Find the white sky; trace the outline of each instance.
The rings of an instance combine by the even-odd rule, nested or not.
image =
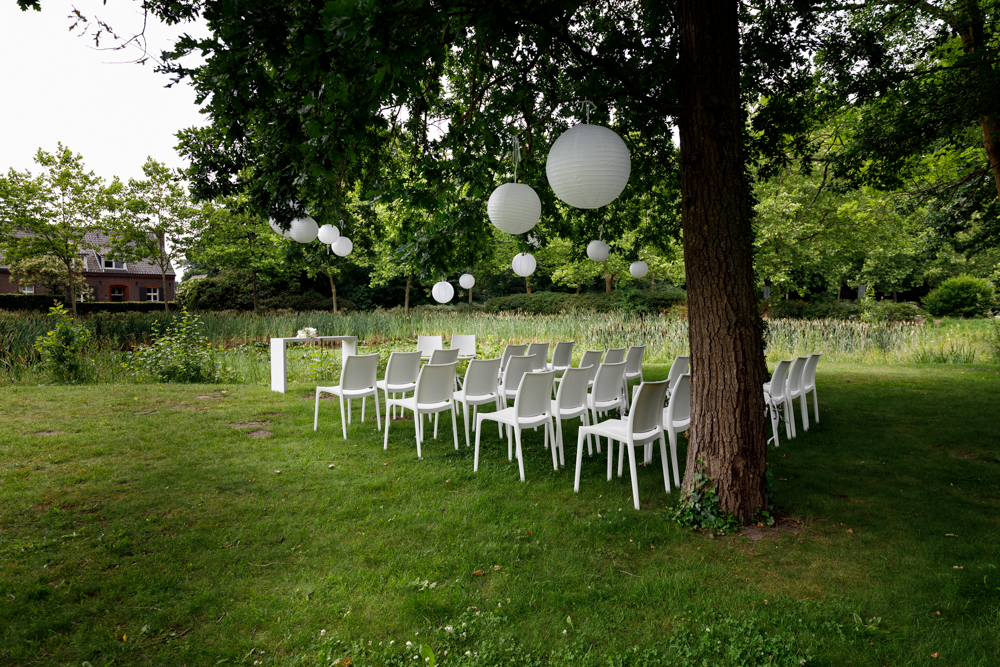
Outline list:
[[[174,149],[177,130],[207,123],[205,117],[198,113],[194,91],[186,84],[165,88],[170,77],[153,72],[154,64],[123,64],[138,57],[139,50],[97,51],[91,38],[68,30],[73,21],[67,17],[74,6],[93,22],[95,15],[110,24],[120,36],[141,31],[142,17],[136,2],[117,0],[105,6],[98,0],[42,0],[42,12],[22,12],[12,0],[0,1],[0,26],[4,27],[0,48],[0,129],[0,171],[6,173],[9,168],[39,172],[32,159],[39,147],[52,153],[60,141],[83,157],[85,166],[107,180],[117,175],[123,180],[142,177],[141,167],[148,155],[172,167],[186,166]],[[174,36],[187,32],[204,35],[205,29],[196,25],[168,27],[151,18],[145,32],[149,52],[155,56],[172,45]]]

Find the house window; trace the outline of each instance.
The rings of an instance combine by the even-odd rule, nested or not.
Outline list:
[[[145,301],[152,301],[156,302],[161,301],[160,294],[160,287],[145,287]]]
[[[117,269],[125,269],[125,263],[112,259],[104,258],[103,263],[104,268]]]
[[[127,287],[120,285],[114,285],[109,287],[109,301],[114,302],[123,302],[128,300]]]
[[[32,295],[35,294],[35,289],[34,285],[18,285],[18,292],[22,294]]]

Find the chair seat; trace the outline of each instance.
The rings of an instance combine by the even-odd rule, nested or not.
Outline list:
[[[627,419],[609,419],[609,420],[588,426],[581,427],[580,432],[587,433],[608,438],[615,440],[623,441],[627,440],[627,435],[628,423]],[[660,429],[655,429],[645,432],[638,432],[633,435],[634,442],[638,445],[658,439],[662,432]]]
[[[478,421],[487,420],[493,420],[513,425],[519,422],[523,428],[533,428],[539,425],[544,424],[547,420],[551,420],[551,413],[545,413],[533,417],[517,419],[513,407],[509,407],[501,410],[489,413],[480,413],[476,416]]]
[[[340,385],[326,387],[318,386],[317,388],[317,392],[329,393],[337,395],[342,395],[346,398],[359,398],[376,395],[376,391],[375,388],[371,388],[354,390],[343,390]]]
[[[497,400],[498,394],[494,393],[475,395],[466,395],[465,390],[463,389],[454,392],[454,401],[462,403],[467,403],[470,405],[481,405],[489,403],[493,403]]]
[[[425,403],[417,404],[416,398],[411,396],[400,399],[390,399],[387,404],[399,405],[414,412],[419,412],[424,414],[438,412],[450,409],[452,404],[451,401],[444,401],[433,403]]]
[[[686,429],[690,427],[690,418],[687,419],[674,421],[673,425],[672,425],[675,431],[682,429]],[[663,411],[664,419],[664,424],[667,425],[667,410],[665,407]]]
[[[388,393],[407,393],[415,390],[416,384],[415,382],[400,384],[392,384],[390,385],[386,384],[385,380],[378,380],[376,384],[378,388]]]
[[[571,419],[586,413],[589,408],[586,404],[571,408],[559,408],[557,401],[553,400],[551,402],[551,411],[553,415],[557,416],[561,419]]]

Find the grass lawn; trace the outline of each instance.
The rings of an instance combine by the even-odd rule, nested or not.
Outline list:
[[[526,483],[521,484],[495,429],[485,429],[480,472],[472,473],[473,450],[452,448],[449,422],[417,461],[411,419],[394,423],[386,452],[371,420],[359,424],[360,405],[345,442],[335,401],[322,401],[319,433],[312,432],[312,385],[294,385],[286,396],[255,386],[161,386],[7,387],[0,389],[0,665],[427,664],[432,650],[437,664],[704,665],[997,665],[1000,657],[1000,366],[854,366],[820,363],[821,422],[770,453],[785,518],[776,527],[717,537],[680,530],[663,516],[679,495],[664,493],[659,463],[639,469],[642,511],[633,511],[628,477],[604,481],[605,459],[585,457],[580,494],[572,492],[576,428],[567,428],[567,467],[554,472],[540,432],[526,435]],[[650,366],[648,378],[665,377],[667,366]]]

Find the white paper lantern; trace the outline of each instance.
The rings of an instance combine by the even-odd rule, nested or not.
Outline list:
[[[337,256],[344,257],[350,254],[353,248],[353,243],[348,237],[340,236],[336,242],[332,244],[332,250]]]
[[[610,252],[610,248],[608,244],[602,240],[594,240],[589,243],[586,252],[590,259],[595,262],[602,262],[606,260]]]
[[[639,260],[630,264],[629,271],[634,278],[640,279],[646,276],[648,272],[648,265],[643,261]]]
[[[269,221],[269,225],[272,229],[274,231],[280,235],[285,237],[289,237],[289,232],[282,229],[275,220],[271,219]]]
[[[339,229],[335,226],[330,224],[324,224],[318,231],[318,237],[321,242],[328,245],[331,245],[337,241],[340,235]]]
[[[502,231],[509,234],[522,234],[533,228],[539,219],[541,211],[541,203],[539,197],[530,186],[520,183],[505,183],[494,190],[489,199],[487,211],[492,224]]]
[[[619,196],[628,182],[631,167],[628,149],[623,140],[613,131],[603,126],[581,123],[564,132],[552,145],[546,161],[546,173],[551,187],[559,199],[576,208],[593,209],[601,207],[611,202]]]
[[[453,286],[446,281],[439,281],[432,288],[432,297],[439,303],[447,303],[452,300],[455,291]]]
[[[470,274],[466,273],[459,278],[459,282],[460,286],[464,289],[470,289],[474,286],[476,282],[474,276]]]
[[[512,269],[515,274],[521,277],[526,277],[531,275],[535,270],[537,264],[535,259],[531,254],[525,253],[519,253],[514,258],[512,262]]]
[[[317,238],[319,229],[318,225],[314,219],[310,217],[305,217],[292,220],[291,227],[288,236],[300,243],[307,243],[311,242]]]

